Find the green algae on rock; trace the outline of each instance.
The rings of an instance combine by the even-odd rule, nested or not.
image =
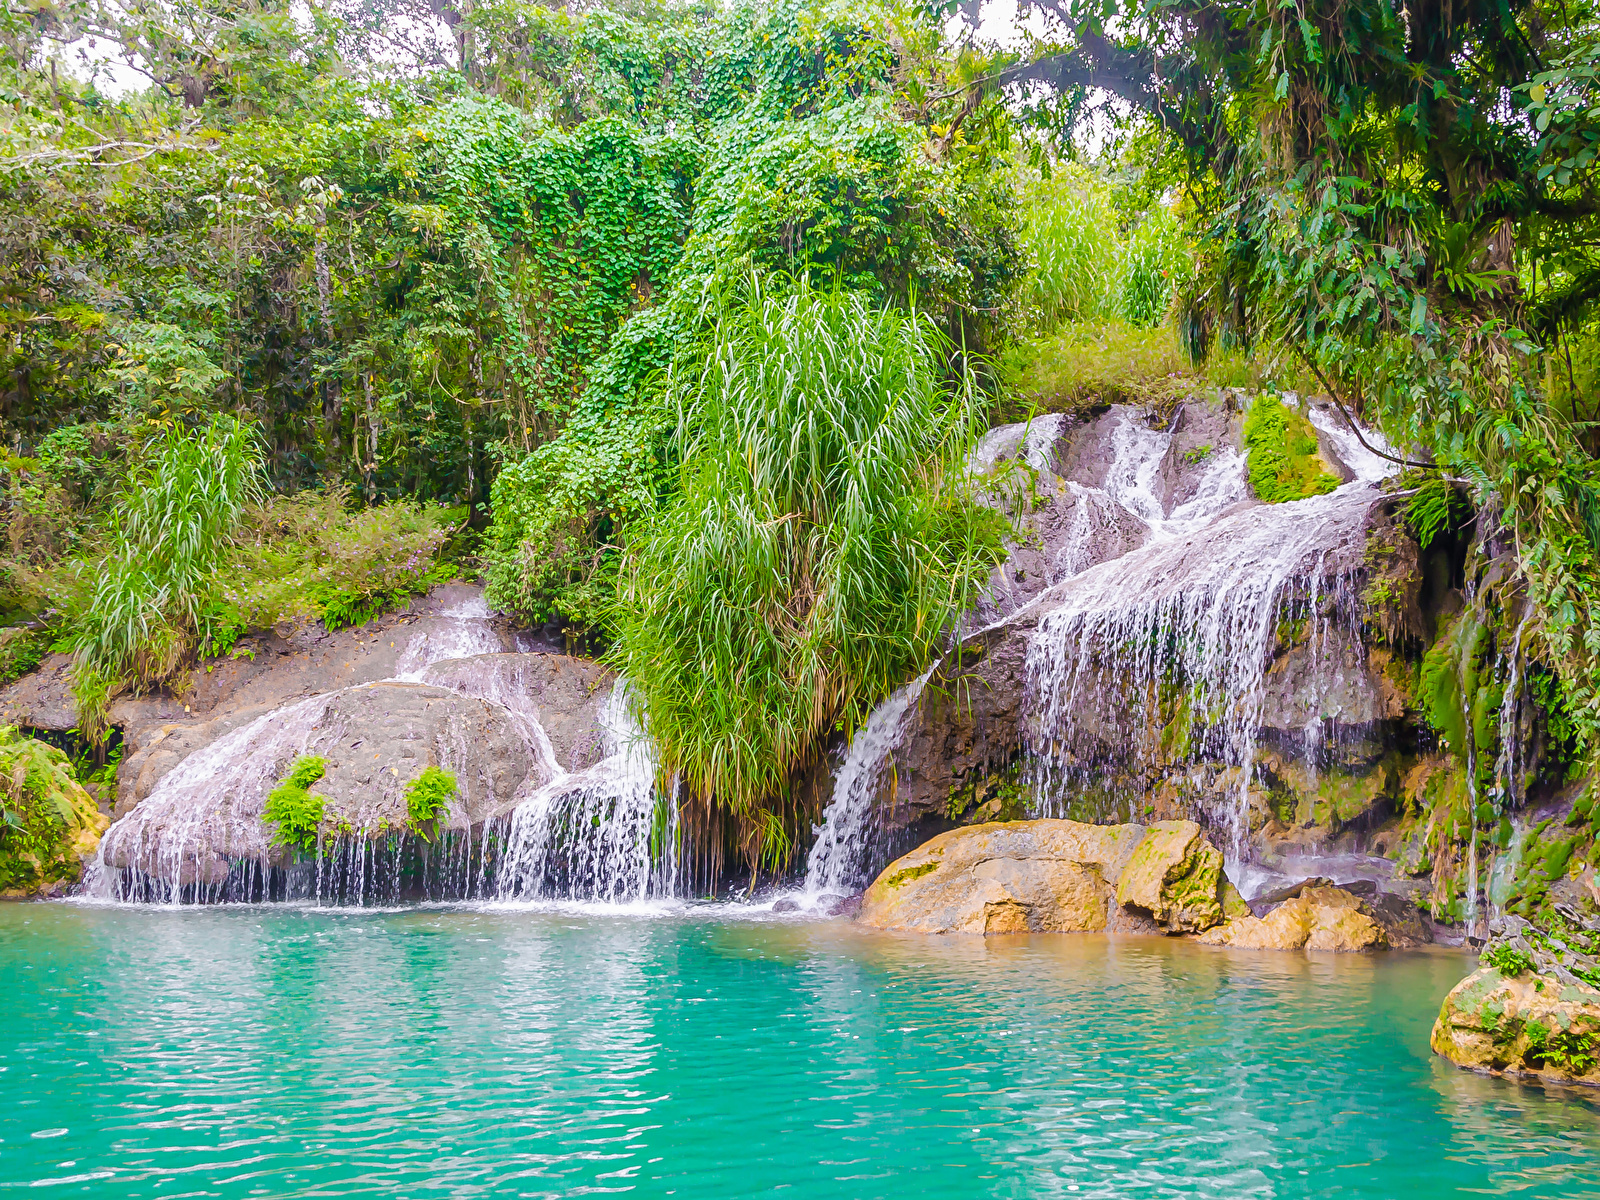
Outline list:
[[[1085,932],[1158,921],[1173,930],[1197,928],[1223,919],[1222,857],[1191,821],[1160,822],[1148,829],[1135,824],[1093,825],[1058,819],[985,823],[942,833],[888,866],[866,892],[859,920],[879,929],[929,933]]]
[[[1184,820],[1154,822],[1148,829],[1117,884],[1116,903],[1143,909],[1169,932],[1196,932],[1218,924],[1223,918],[1223,855],[1205,839],[1197,823]]]
[[[1492,966],[1484,966],[1457,985],[1445,998],[1431,1035],[1432,1050],[1459,1066],[1485,1072],[1600,1085],[1600,990],[1563,982],[1556,977],[1525,971],[1511,976]]]
[[[1243,426],[1243,437],[1247,450],[1247,468],[1250,487],[1257,497],[1268,503],[1279,503],[1327,493],[1337,487],[1340,481],[1322,457],[1316,432],[1305,415],[1275,395],[1263,394],[1252,402]]]
[[[50,892],[79,878],[83,862],[93,854],[109,821],[74,775],[67,756],[54,746],[22,735],[13,726],[0,727],[0,896],[15,898]]]

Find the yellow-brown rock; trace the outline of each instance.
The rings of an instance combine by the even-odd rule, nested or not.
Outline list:
[[[1353,953],[1388,947],[1385,931],[1364,909],[1360,898],[1340,888],[1316,887],[1282,903],[1264,917],[1242,916],[1204,932],[1199,939],[1206,944],[1234,946],[1238,948],[1286,950],[1299,949]]]
[[[1456,986],[1445,999],[1431,1035],[1432,1050],[1460,1066],[1491,1073],[1538,1077],[1557,1081],[1600,1084],[1600,991],[1563,983],[1555,978],[1527,972],[1509,977],[1491,967],[1483,967]]]
[[[860,922],[879,929],[929,933],[1000,933],[1104,930],[1117,883],[1146,833],[1140,825],[1101,826],[1049,819],[974,825],[941,834],[888,866],[864,894]]]
[[[1214,926],[1223,919],[1222,892],[1224,862],[1221,853],[1206,840],[1197,823],[1185,820],[1162,821],[1149,826],[1117,884],[1116,900],[1119,905],[1134,906],[1150,913],[1152,918],[1171,932],[1194,932]]]

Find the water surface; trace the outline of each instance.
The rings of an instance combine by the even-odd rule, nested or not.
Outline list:
[[[530,910],[311,911],[278,907],[173,910],[0,904],[0,1186],[42,1195],[142,1197],[755,1197],[1408,1197],[1477,1196],[1600,1197],[1600,1113],[1587,1093],[1553,1091],[1462,1073],[1427,1053],[1427,1033],[1441,998],[1471,964],[1454,951],[1350,957],[1219,950],[1174,940],[1097,937],[912,938],[864,933],[848,925],[739,918],[725,908],[649,916]]]

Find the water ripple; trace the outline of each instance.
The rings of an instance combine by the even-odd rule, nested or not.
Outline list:
[[[1591,1098],[1465,1075],[1427,1054],[1427,1031],[1439,1000],[1469,964],[1447,952],[1350,959],[1216,950],[1170,940],[1075,937],[923,939],[870,934],[843,924],[750,920],[689,908],[644,914],[450,906],[379,913],[266,907],[184,912],[35,904],[0,907],[0,986],[8,998],[0,1076],[0,1186],[65,1195],[343,1197],[803,1196],[823,1200],[877,1197],[1433,1197],[1453,1195],[1600,1198],[1600,1122]]]

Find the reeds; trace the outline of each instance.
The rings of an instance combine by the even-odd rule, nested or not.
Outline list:
[[[945,387],[937,373],[942,351],[931,323],[918,314],[876,304],[854,291],[821,289],[802,279],[782,292],[758,280],[722,304],[693,367],[672,379],[682,460],[681,490],[633,542],[620,579],[612,660],[629,678],[666,768],[678,773],[695,794],[751,820],[833,730],[853,730],[882,697],[929,662],[955,615],[966,608],[999,555],[1004,520],[972,502],[959,464],[973,437],[972,389]]]
[[[221,414],[199,429],[166,428],[147,450],[144,464],[131,474],[113,518],[111,550],[100,563],[100,572],[83,594],[82,610],[70,615],[74,687],[81,730],[93,741],[104,731],[108,701],[123,687],[144,685],[169,677],[192,651],[209,639],[216,618],[211,583],[230,546],[242,510],[261,496],[260,455],[253,427]]]

